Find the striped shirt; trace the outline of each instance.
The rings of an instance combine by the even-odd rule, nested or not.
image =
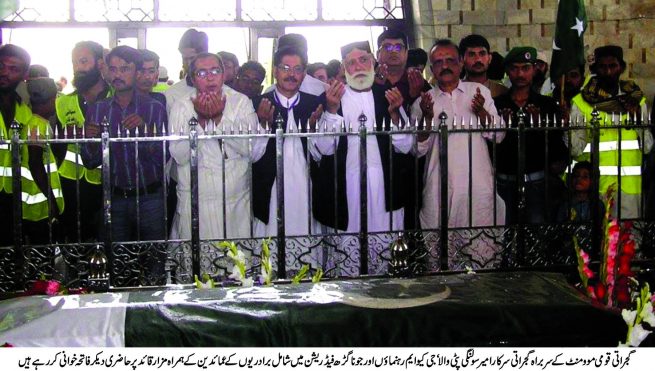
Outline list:
[[[136,143],[111,143],[110,150],[111,186],[123,189],[132,189],[143,188],[163,181],[164,165],[169,153],[164,154],[163,147],[163,142],[138,142],[138,159],[136,159]],[[148,135],[151,136],[155,127],[157,135],[161,135],[167,127],[167,116],[165,106],[148,96],[135,93],[131,101],[125,109],[121,108],[114,96],[97,102],[89,106],[85,115],[86,119],[85,125],[101,123],[106,116],[110,126],[109,130],[111,139],[117,137],[118,130],[121,130],[120,137],[126,137],[127,133],[122,124],[124,118],[133,113],[138,114],[146,124]],[[85,167],[92,169],[102,164],[102,152],[101,145],[96,143],[82,145],[81,156]],[[135,137],[135,132],[134,128],[128,136]],[[144,128],[139,128],[141,136]]]

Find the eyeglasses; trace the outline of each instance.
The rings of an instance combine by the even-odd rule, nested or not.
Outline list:
[[[223,69],[222,69],[218,67],[217,68],[213,68],[208,70],[202,69],[195,72],[195,76],[198,78],[203,79],[207,79],[210,75],[212,76],[216,76],[223,73]]]
[[[401,51],[406,47],[402,44],[384,44],[383,43],[382,48],[388,52],[399,52]]]
[[[290,73],[297,74],[301,74],[303,73],[305,69],[302,65],[298,65],[294,67],[285,64],[283,65],[278,65],[277,67],[278,69],[286,74],[292,74]]]
[[[440,67],[444,65],[444,64],[453,65],[457,64],[458,62],[459,61],[455,58],[446,58],[444,59],[439,59],[435,60],[432,62],[432,66]]]

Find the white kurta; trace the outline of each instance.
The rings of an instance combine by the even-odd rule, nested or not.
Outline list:
[[[284,191],[285,236],[293,236],[308,235],[317,232],[317,223],[310,213],[310,200],[309,195],[311,187],[307,160],[300,137],[285,137],[283,145]],[[277,210],[278,206],[277,193],[277,177],[272,186],[269,208],[269,221],[267,225],[255,217],[254,229],[256,237],[270,237],[277,236]],[[289,108],[286,132],[295,132],[299,131],[294,117],[293,110]],[[299,93],[288,99],[276,91],[276,95],[282,106],[291,108],[299,95]],[[316,160],[320,159],[320,155],[314,145],[312,139],[308,139],[307,143],[310,153]],[[269,138],[256,140],[265,146]],[[300,99],[294,104],[304,104]]]
[[[369,274],[386,274],[389,255],[388,248],[394,237],[388,233],[378,233],[404,229],[404,208],[389,212],[386,210],[384,180],[384,176],[377,137],[370,134],[367,138],[367,224],[369,233],[376,233],[374,238],[369,239]],[[360,204],[361,200],[360,185],[360,138],[356,135],[348,135],[347,140],[346,171],[346,185],[348,212],[348,220],[347,233],[355,233],[360,231]],[[351,123],[354,130],[359,127],[359,117],[362,113],[367,117],[366,124],[368,132],[373,131],[375,126],[375,103],[372,91],[357,92],[348,87],[341,101],[343,117],[327,113],[324,116],[328,127],[342,127],[341,120],[345,121],[347,128]],[[339,267],[338,274],[355,276],[359,274],[359,246],[358,237],[352,235],[338,239],[339,250],[346,254],[351,261],[343,262],[337,253],[328,260],[334,260],[333,265]],[[410,153],[414,143],[414,136],[406,134],[391,135],[393,150],[397,153]],[[322,154],[331,155],[335,152],[335,142],[332,136],[317,141],[317,146]],[[401,107],[401,116],[408,123],[407,115]],[[327,232],[333,232],[332,228],[327,228]],[[386,259],[381,258],[384,254]]]
[[[377,137],[370,134],[367,138],[367,192],[368,232],[377,232],[403,229],[403,220],[404,212],[403,208],[390,212],[386,211],[385,201],[384,176]],[[346,232],[358,232],[360,228],[360,141],[360,137],[350,134],[347,138],[348,147],[346,159],[346,185],[348,209],[348,226]],[[358,117],[363,113],[367,118],[366,125],[369,132],[374,130],[375,122],[375,104],[372,91],[362,92],[357,92],[348,87],[341,101],[342,106],[343,118],[347,124],[351,122],[354,130],[359,127]],[[411,151],[414,141],[413,135],[405,134],[391,135],[394,152],[407,154]],[[317,146],[322,154],[329,155],[333,154],[335,149],[334,139],[330,138],[317,142]],[[325,117],[329,127],[340,120],[340,116],[325,113]],[[336,123],[337,128],[342,126]],[[402,114],[406,117],[403,110]]]
[[[485,140],[493,140],[493,132],[461,132],[448,134],[448,226],[452,228],[503,225],[505,214],[504,201],[494,191],[494,173]],[[471,110],[471,103],[478,87],[485,100],[484,108],[499,124],[501,119],[498,115],[488,88],[478,83],[460,81],[457,87],[450,93],[442,92],[437,85],[429,92],[434,103],[433,109],[436,126],[441,112],[445,112],[448,117],[447,122],[450,130],[455,123],[459,129],[463,121],[468,128],[469,122],[477,123],[477,117]],[[438,134],[431,134],[427,140],[418,144],[419,155],[426,155],[425,185],[423,191],[423,204],[420,214],[421,228],[426,229],[437,229],[440,225],[440,191],[441,183],[439,157],[439,143]],[[485,266],[488,261],[496,258],[495,244],[482,236],[474,236],[475,232],[459,231],[459,238],[450,238],[451,255],[462,253],[472,258],[471,264],[475,267]],[[412,118],[418,118],[422,116],[419,97],[412,107]],[[504,132],[497,132],[495,140],[499,143],[504,137]],[[435,245],[430,236],[426,236],[427,244],[434,249]],[[464,267],[456,264],[450,268],[461,269]],[[469,195],[469,185],[472,191]]]
[[[258,159],[262,156],[264,149],[261,143],[254,143],[250,153],[247,139],[223,139],[222,144],[216,139],[199,139],[198,148],[198,179],[200,230],[200,239],[247,238],[251,236],[250,227],[251,220],[250,189],[251,179],[250,162]],[[178,177],[177,192],[178,202],[171,232],[171,239],[191,239],[191,209],[190,156],[188,140],[170,141],[169,148]],[[218,126],[227,130],[231,127],[238,128],[240,123],[245,130],[247,124],[254,129],[258,123],[251,101],[244,95],[224,85],[223,92],[227,100],[223,116]],[[197,115],[190,99],[180,99],[173,104],[169,121],[173,133],[187,135],[189,131],[188,119]],[[198,135],[211,134],[214,130],[213,123],[208,123],[207,127],[197,126]],[[223,171],[226,175],[223,187]]]

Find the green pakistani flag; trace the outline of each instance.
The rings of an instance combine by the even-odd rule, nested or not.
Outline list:
[[[585,63],[584,48],[584,33],[587,28],[587,22],[584,3],[583,0],[559,0],[558,10],[557,14],[555,36],[553,42],[553,50],[551,62],[550,73],[551,81],[555,81],[570,70]]]

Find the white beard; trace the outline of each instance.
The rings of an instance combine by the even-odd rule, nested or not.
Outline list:
[[[347,71],[345,74],[347,84],[353,89],[359,91],[368,90],[373,84],[375,80],[375,72],[372,68],[370,71],[358,72],[356,77],[352,76]]]

